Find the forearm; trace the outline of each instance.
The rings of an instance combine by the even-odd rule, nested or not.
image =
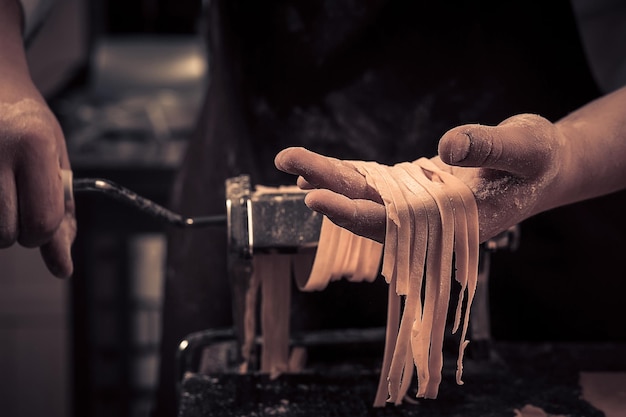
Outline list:
[[[561,164],[558,175],[549,191],[547,200],[540,211],[604,195],[626,188],[626,87],[594,101],[581,108],[555,123],[555,127],[562,141]]]
[[[2,95],[5,100],[9,100],[13,97],[17,100],[21,93],[18,94],[21,88],[30,83],[30,76],[24,47],[24,43],[22,34],[23,28],[22,20],[23,22],[21,7],[18,0],[0,0],[0,79],[4,91]]]

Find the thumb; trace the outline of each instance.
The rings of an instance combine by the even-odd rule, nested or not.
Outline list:
[[[440,140],[438,148],[439,155],[442,161],[450,165],[487,168],[509,172],[515,175],[523,177],[531,176],[544,169],[545,164],[549,158],[549,143],[541,139],[546,135],[540,134],[543,130],[546,120],[535,116],[540,122],[523,117],[508,119],[497,126],[488,126],[476,124],[465,125],[454,128],[444,134]]]

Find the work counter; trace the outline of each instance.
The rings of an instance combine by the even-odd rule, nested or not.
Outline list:
[[[580,383],[581,374],[619,376],[624,383],[613,384],[606,394],[616,401],[626,401],[626,344],[572,343],[540,343],[494,342],[482,358],[473,357],[469,347],[464,369],[464,386],[456,385],[454,375],[456,357],[451,349],[447,354],[438,399],[408,401],[398,407],[390,404],[383,408],[373,408],[372,404],[378,383],[378,370],[351,364],[349,360],[342,365],[314,368],[298,374],[285,374],[273,380],[266,375],[252,373],[241,375],[234,372],[207,374],[196,372],[186,372],[181,381],[179,417],[222,416],[366,416],[370,417],[409,416],[515,417],[518,411],[529,405],[541,408],[550,416],[587,417],[603,417],[605,413],[583,398],[583,389]]]

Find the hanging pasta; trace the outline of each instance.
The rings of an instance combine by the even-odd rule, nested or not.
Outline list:
[[[471,306],[476,289],[478,269],[478,211],[473,193],[465,184],[427,159],[423,158],[413,162],[387,166],[371,162],[355,161],[351,162],[365,178],[368,184],[377,190],[384,203],[387,217],[384,247],[374,241],[355,235],[324,218],[315,260],[308,280],[300,279],[299,286],[304,291],[323,290],[330,281],[343,276],[353,281],[372,280],[377,276],[380,259],[382,254],[382,274],[389,285],[389,303],[385,349],[379,387],[373,406],[384,406],[385,402],[401,403],[407,392],[416,369],[418,382],[417,397],[437,398],[443,365],[443,344],[453,271],[456,266],[456,279],[461,286],[453,327],[453,334],[463,322],[457,364],[456,383],[462,384],[462,366]],[[467,299],[464,315],[462,309],[466,291]],[[401,297],[404,297],[404,308],[400,311]]]

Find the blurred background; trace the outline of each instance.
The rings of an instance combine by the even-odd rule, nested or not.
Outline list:
[[[102,197],[77,195],[79,233],[74,249],[76,271],[73,279],[62,281],[51,278],[35,251],[16,247],[0,251],[0,370],[0,410],[6,416],[147,416],[156,384],[164,257],[166,246],[163,227],[141,214]],[[166,206],[175,170],[192,132],[205,89],[210,58],[206,56],[200,21],[203,5],[202,0],[59,0],[36,38],[28,46],[33,77],[57,114],[65,130],[75,176],[110,178]],[[598,82],[607,92],[626,82],[626,62],[610,52],[609,44],[626,40],[626,27],[605,24],[619,15],[602,13],[601,2],[577,0],[575,5],[586,34],[584,39]]]

